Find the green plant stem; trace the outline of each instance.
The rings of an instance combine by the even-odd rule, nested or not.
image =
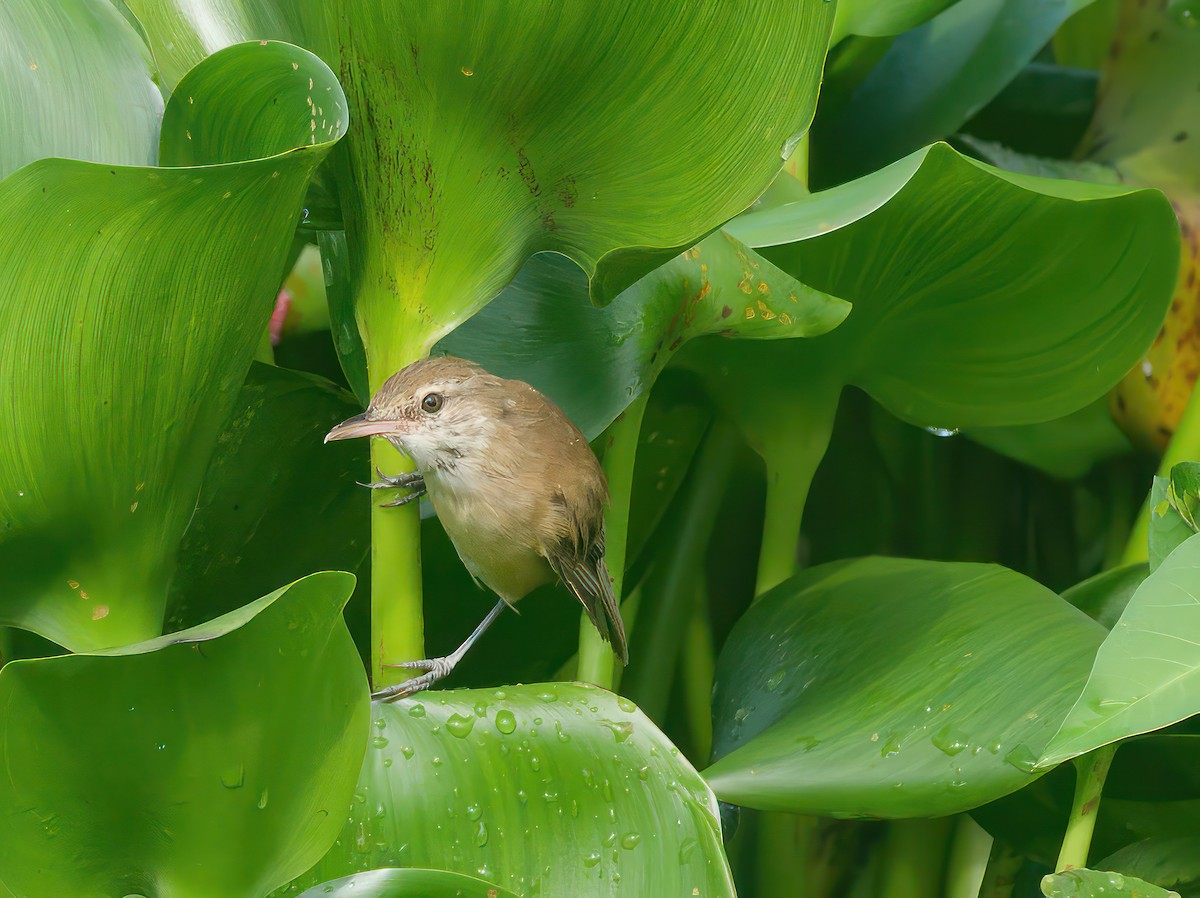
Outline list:
[[[777,898],[822,898],[812,887],[812,861],[817,850],[818,818],[777,812],[765,812],[760,815],[757,843],[757,868],[758,894],[771,895]]]
[[[688,587],[693,573],[700,568],[726,487],[730,470],[740,439],[735,429],[719,419],[711,427],[661,528],[666,537],[659,553],[659,561],[646,578],[638,625],[638,647],[625,674],[625,692],[652,720],[661,721],[665,713],[692,597]]]
[[[384,507],[384,503],[396,498],[391,490],[371,490],[372,511],[371,582],[371,676],[373,689],[378,689],[397,684],[413,676],[413,672],[392,665],[425,658],[419,510],[417,502],[397,507]],[[425,354],[424,347],[402,338],[379,345],[368,345],[370,390],[373,394],[389,376]],[[384,440],[372,439],[370,480],[374,480],[376,471],[391,476],[415,470],[412,461]]]
[[[1178,462],[1200,460],[1200,400],[1194,390],[1176,430],[1160,462],[1158,476],[1169,476],[1171,470]],[[1149,522],[1151,511],[1148,498],[1140,511],[1132,529],[1122,560],[1125,564],[1145,561],[1149,559],[1148,544]]]
[[[817,469],[829,445],[837,403],[836,394],[831,403],[808,406],[802,422],[805,426],[796,428],[781,438],[765,442],[763,453],[766,470],[766,505],[755,592],[759,596],[793,576],[797,566],[796,555],[807,496]]]
[[[1075,760],[1076,772],[1076,785],[1071,811],[1059,856],[1055,868],[1057,872],[1086,866],[1100,800],[1103,788],[1117,745],[1113,744],[1098,749]]]
[[[377,689],[396,684],[412,676],[410,671],[385,665],[424,658],[423,603],[418,502],[398,507],[383,507],[383,503],[393,499],[396,495],[388,490],[372,490],[371,604],[372,684]],[[372,439],[371,463],[385,474],[395,475],[412,469],[412,463],[385,441]]]
[[[880,898],[922,898],[941,894],[941,885],[951,833],[951,817],[934,820],[893,820],[889,824],[882,848],[883,854]]]
[[[715,674],[715,651],[705,585],[699,571],[692,571],[696,585],[689,589],[696,598],[688,623],[682,651],[680,670],[683,686],[686,717],[696,762],[701,766],[708,762],[711,752],[713,730],[711,700]]]
[[[628,529],[632,484],[641,425],[649,395],[649,391],[643,391],[608,428],[602,464],[610,492],[610,502],[605,515],[605,560],[618,602],[622,599],[627,547]],[[577,679],[610,689],[614,686],[615,657],[608,643],[602,639],[585,613],[581,618],[577,673]]]
[[[967,814],[960,814],[955,819],[946,871],[944,898],[978,898],[993,847],[993,838]]]

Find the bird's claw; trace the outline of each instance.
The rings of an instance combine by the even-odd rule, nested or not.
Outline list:
[[[457,661],[448,656],[439,658],[418,660],[384,665],[386,667],[426,671],[420,675],[399,684],[372,693],[371,698],[378,701],[391,702],[413,695],[428,688],[451,672]]]
[[[385,474],[376,467],[375,472],[378,479],[368,483],[359,482],[360,486],[372,489],[387,489],[410,488],[424,492],[425,487],[423,475],[415,471],[392,475]]]

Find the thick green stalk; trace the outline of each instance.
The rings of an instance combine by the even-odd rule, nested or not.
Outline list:
[[[661,721],[665,714],[689,611],[693,600],[692,575],[700,566],[714,526],[721,499],[725,492],[734,455],[740,443],[738,435],[730,425],[718,420],[710,429],[661,528],[666,537],[660,550],[658,562],[646,578],[643,603],[639,613],[638,645],[625,676],[625,692],[652,719]]]
[[[372,490],[371,607],[371,672],[373,688],[378,689],[397,684],[411,677],[413,672],[391,665],[425,658],[419,510],[417,502],[397,507],[383,507],[397,495],[389,490]],[[422,356],[424,351],[399,339],[380,347],[368,346],[370,390],[373,394],[391,374]],[[390,476],[414,470],[412,461],[381,439],[372,439],[370,479],[375,479],[375,470]]]
[[[829,445],[837,403],[836,393],[831,403],[816,403],[804,407],[803,422],[792,421],[793,427],[788,433],[765,442],[763,453],[766,469],[766,506],[755,593],[759,596],[793,576],[796,570],[796,555],[807,496],[817,469]]]
[[[610,492],[610,502],[605,514],[605,560],[618,602],[622,597],[627,548],[628,525],[632,485],[640,429],[648,397],[648,390],[633,401],[607,430],[602,464]],[[581,620],[577,674],[577,679],[606,688],[613,688],[615,657],[608,643],[602,639],[585,613]]]
[[[1192,395],[1176,430],[1161,460],[1158,471],[1159,476],[1168,476],[1176,463],[1200,460],[1200,401],[1197,397],[1197,391],[1193,391]],[[1150,509],[1148,498],[1140,510],[1127,543],[1122,563],[1142,562],[1148,560],[1148,541]]]
[[[894,820],[889,823],[883,846],[881,898],[924,898],[942,893],[942,884],[951,830],[951,818],[933,820]]]
[[[954,829],[946,871],[944,898],[977,898],[981,891],[993,846],[993,838],[967,814],[960,814],[955,820]]]
[[[1117,745],[1113,744],[1098,749],[1075,760],[1077,780],[1071,811],[1056,867],[1057,872],[1086,866],[1100,800],[1103,788]]]
[[[701,571],[694,571],[693,576],[697,582],[692,591],[696,599],[688,623],[682,651],[680,670],[683,686],[686,718],[697,765],[702,766],[710,759],[713,731],[711,700],[715,676],[715,651],[707,597]]]

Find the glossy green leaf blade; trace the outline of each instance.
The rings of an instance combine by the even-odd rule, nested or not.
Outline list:
[[[351,795],[368,728],[368,702],[362,665],[340,615],[355,580],[347,573],[315,574],[198,628],[105,652],[10,663],[0,671],[0,752],[6,775],[0,778],[0,814],[6,822],[0,849],[0,875],[13,891],[29,898],[60,898],[65,895],[260,896],[306,869],[332,844]]]
[[[1041,883],[1042,894],[1048,898],[1142,898],[1180,898],[1179,894],[1134,877],[1113,873],[1080,868],[1045,876]]]
[[[714,762],[703,774],[720,799],[755,808],[837,816],[915,817],[951,814],[997,798],[1030,783],[1037,753],[1064,716],[1103,635],[1104,630],[1039,584],[1006,569],[986,565],[869,558],[814,567],[763,596],[737,624],[719,656],[714,694]]]
[[[364,241],[371,249],[355,257],[356,312],[364,333],[374,385],[495,297],[531,253],[550,250],[569,256],[588,273],[592,298],[601,305],[750,204],[765,189],[811,120],[834,11],[833,4],[766,0],[744,9],[716,0],[564,6],[553,0],[502,6],[473,0],[432,7],[420,1],[390,4],[353,0],[342,7],[323,39],[335,40],[351,95],[352,129],[345,147],[342,193],[350,242]],[[714,41],[754,51],[715,54],[702,51]]]
[[[1105,571],[1075,585],[1062,593],[1062,598],[1111,631],[1114,627],[1136,590],[1150,573],[1146,563],[1133,563]]]
[[[296,19],[297,6],[284,0],[209,0],[199,3],[182,0],[124,0],[127,6],[137,18],[148,38],[162,82],[167,89],[173,91],[184,75],[206,57],[230,45],[250,39],[286,40],[303,44]]]
[[[1200,555],[1200,534],[1187,539],[1140,585],[1098,653],[1085,688],[1038,762],[1040,766],[1049,766],[1130,736],[1156,730],[1200,712],[1195,683],[1200,682]]]
[[[9,387],[0,417],[0,622],[32,629],[72,649],[136,642],[161,632],[166,590],[180,538],[193,512],[204,471],[270,315],[307,180],[330,144],[310,144],[312,130],[305,121],[292,136],[292,153],[236,164],[181,169],[111,167],[64,160],[41,160],[0,182],[0,267],[5,273],[6,299],[0,306],[0,381]],[[202,65],[236,62],[243,93],[220,104],[197,98],[215,120],[240,123],[249,136],[260,127],[279,138],[279,121],[298,122],[272,101],[280,96],[277,69],[282,63],[291,74],[290,102],[303,105],[311,83],[337,87],[332,74],[317,58],[293,46],[282,62],[278,44],[235,46]]]
[[[7,0],[0,9],[0,149],[0,180],[34,159],[56,156],[123,165],[152,165],[157,154],[158,122],[163,110],[163,100],[153,80],[153,68],[148,51],[137,33],[108,0]]]
[[[496,887],[477,878],[439,870],[417,869],[380,869],[341,878],[305,891],[298,898],[518,898],[514,893]]]
[[[390,865],[433,867],[476,875],[523,895],[604,896],[733,896],[734,890],[722,847],[715,799],[701,778],[655,726],[631,702],[583,684],[544,684],[489,690],[443,692],[373,708],[372,737],[350,815],[337,846],[300,883],[304,886],[355,871]]]
[[[1178,227],[1168,201],[1155,191],[1050,180],[1000,171],[936,144],[867,179],[869,191],[857,182],[814,196],[815,212],[805,200],[769,212],[746,214],[728,225],[731,234],[761,249],[763,256],[813,287],[853,302],[854,310],[843,325],[823,338],[762,349],[759,365],[779,351],[781,367],[805,366],[832,381],[860,385],[897,416],[922,426],[960,428],[1037,422],[1067,415],[1111,389],[1153,339],[1171,297],[1178,261]],[[838,208],[840,195],[854,211],[822,234],[829,210]]]
[[[272,584],[294,580],[313,570],[357,570],[369,546],[369,505],[356,481],[367,468],[367,447],[363,440],[323,444],[323,437],[333,425],[361,410],[354,399],[328,382],[307,374],[255,363],[242,387],[233,414],[219,438],[205,474],[196,508],[179,548],[178,566],[169,589],[166,629],[178,630],[233,609],[270,590]]]
[[[804,285],[721,231],[652,272],[603,309],[594,308],[588,298],[586,277],[571,262],[555,254],[539,255],[530,260],[503,294],[440,342],[437,350],[474,359],[497,374],[529,381],[555,399],[590,438],[599,434],[635,397],[648,390],[672,356],[686,341],[705,335],[757,339],[780,339],[818,336],[838,326],[850,311],[850,304]]]
[[[1173,551],[1195,534],[1195,530],[1187,523],[1169,500],[1170,481],[1168,477],[1154,476],[1149,497],[1148,548],[1149,567],[1151,571],[1155,570],[1170,556]]]
[[[950,136],[989,101],[1035,56],[1069,15],[1088,4],[1091,0],[960,0],[930,21],[896,38],[885,55],[842,106],[814,130],[813,163],[821,183],[834,183],[856,177],[894,161],[924,144]]]
[[[1193,893],[1200,882],[1200,837],[1191,835],[1171,838],[1153,838],[1140,841],[1121,849],[1096,864],[1098,868],[1118,871],[1128,876],[1136,876],[1146,881],[1159,883],[1168,888],[1188,887]]]

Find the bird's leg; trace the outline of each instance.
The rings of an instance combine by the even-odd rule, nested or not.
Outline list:
[[[400,506],[420,498],[426,494],[426,486],[423,476],[418,472],[414,471],[392,476],[384,474],[376,467],[376,474],[379,479],[370,483],[359,484],[371,489],[410,489],[411,492],[390,502],[382,503],[382,507],[391,507]]]
[[[428,688],[438,680],[448,675],[472,646],[483,634],[503,611],[508,604],[502,599],[489,612],[468,638],[450,655],[437,658],[383,665],[387,667],[398,667],[426,672],[395,686],[388,687],[372,694],[372,699],[389,702],[409,696]]]

